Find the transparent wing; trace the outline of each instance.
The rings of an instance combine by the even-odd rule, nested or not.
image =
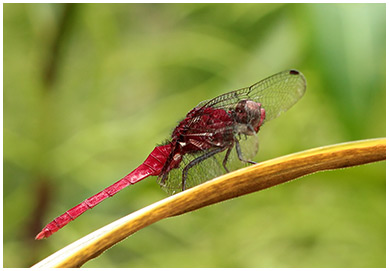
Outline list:
[[[198,185],[226,173],[226,172],[223,166],[223,161],[226,155],[226,151],[223,151],[197,164],[190,169],[186,181],[186,188],[188,189]],[[205,153],[206,152],[193,153],[185,154],[179,168],[174,169],[169,172],[167,180],[162,184],[159,179],[157,180],[163,190],[169,194],[174,194],[182,191],[182,173],[186,165],[187,165],[192,161]],[[252,136],[243,136],[240,139],[240,144],[244,158],[251,161],[255,156],[258,150],[258,146],[257,135]],[[234,147],[229,155],[226,166],[230,172],[248,165],[238,159],[237,153],[235,147]]]
[[[296,70],[288,70],[276,74],[264,79],[249,87],[236,90],[219,96],[213,99],[201,102],[197,107],[205,107],[222,108],[226,110],[233,108],[239,100],[248,99],[256,102],[261,103],[266,112],[266,117],[265,121],[268,121],[277,117],[283,112],[287,111],[291,107],[304,95],[306,88],[306,81],[304,75],[300,72]]]

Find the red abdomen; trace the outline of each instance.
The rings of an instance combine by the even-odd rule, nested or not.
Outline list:
[[[141,165],[125,177],[91,197],[74,207],[55,219],[43,228],[43,229],[36,237],[36,239],[42,239],[48,237],[82,214],[86,211],[92,208],[107,198],[111,197],[124,188],[130,185],[138,182],[149,176],[157,176],[160,174],[163,167],[171,150],[172,145],[169,142],[168,144],[156,147]]]

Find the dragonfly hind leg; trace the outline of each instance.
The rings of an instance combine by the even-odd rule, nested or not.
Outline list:
[[[201,162],[225,150],[226,148],[224,147],[222,148],[218,148],[206,153],[203,155],[196,158],[187,164],[183,170],[182,175],[182,190],[183,192],[186,188],[186,181],[189,169]],[[224,165],[224,162],[223,163]]]
[[[227,151],[222,164],[224,168],[226,171],[226,173],[229,173],[229,171],[226,165],[228,161],[229,156],[233,148],[233,146],[230,146],[227,150]]]

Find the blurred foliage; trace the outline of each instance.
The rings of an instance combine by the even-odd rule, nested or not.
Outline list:
[[[200,101],[234,89],[244,87],[282,70],[296,68],[304,73],[308,81],[306,96],[284,115],[266,124],[259,134],[260,149],[255,161],[261,161],[304,149],[353,140],[385,136],[385,4],[65,4],[4,4],[4,72],[3,119],[4,157],[3,258],[5,267],[28,267],[82,236],[133,211],[166,197],[152,178],[127,189],[79,218],[47,240],[34,242],[33,237],[53,218],[127,174],[143,161],[156,144],[166,139],[179,120]],[[139,232],[85,265],[85,267],[385,267],[385,162],[354,168],[311,175],[290,183],[157,223]]]

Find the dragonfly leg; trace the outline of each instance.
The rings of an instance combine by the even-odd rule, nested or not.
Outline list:
[[[160,178],[160,184],[165,185],[165,182],[167,178],[167,172],[164,172]]]
[[[223,166],[227,173],[229,172],[229,171],[226,165],[230,154],[233,148],[233,146],[230,146],[227,150],[227,151],[222,164],[223,164]]]
[[[224,147],[222,148],[218,148],[206,153],[203,155],[198,157],[187,164],[183,170],[182,177],[182,190],[183,192],[186,188],[186,181],[189,169],[201,162],[213,156],[214,155],[223,151],[227,148]]]
[[[252,164],[256,164],[256,162],[249,160],[244,159],[242,153],[239,142],[235,137],[235,144],[237,153],[239,160],[243,162]]]

